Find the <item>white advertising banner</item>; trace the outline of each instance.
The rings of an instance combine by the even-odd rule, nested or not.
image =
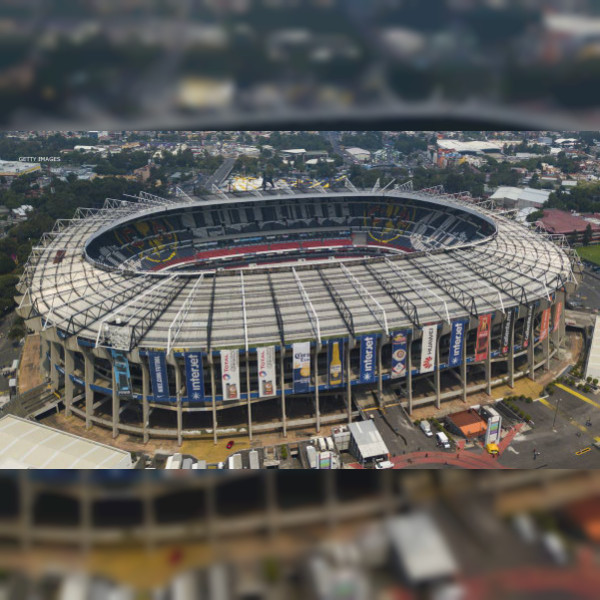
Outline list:
[[[220,352],[221,358],[222,388],[223,392],[223,400],[240,400],[239,365],[239,350],[223,350]]]
[[[422,332],[422,347],[421,354],[420,373],[425,373],[432,372],[435,367],[436,341],[437,341],[437,326],[435,325],[424,326]]]
[[[275,364],[275,346],[270,346],[268,347],[260,347],[256,349],[257,353],[258,376],[259,382],[259,397],[271,397],[276,395],[276,384],[275,375],[276,371]]]

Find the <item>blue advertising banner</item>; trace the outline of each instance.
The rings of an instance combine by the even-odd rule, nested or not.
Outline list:
[[[149,360],[149,364],[153,393],[155,401],[169,401],[169,393],[167,377],[167,371],[166,356],[164,352],[149,351],[148,354]]]
[[[452,325],[449,352],[449,366],[452,367],[458,366],[462,364],[462,351],[464,336],[468,321],[461,320],[453,322]]]
[[[343,366],[344,346],[342,338],[328,341],[328,383],[329,387],[333,387],[342,385],[344,381],[344,370]]]
[[[128,398],[132,396],[130,369],[128,360],[122,351],[111,349],[111,355],[112,353],[114,375],[116,384],[117,394],[119,398]]]
[[[188,352],[184,353],[186,373],[186,385],[187,397],[189,402],[201,402],[205,401],[204,378],[202,356],[202,352]]]
[[[310,352],[310,342],[293,343],[293,385],[294,393],[304,393],[309,391],[311,368],[310,361],[311,357]]]
[[[401,331],[393,334],[392,337],[392,365],[391,378],[398,378],[406,376],[407,366],[406,362],[407,360],[407,331]]]
[[[372,382],[375,378],[375,367],[376,335],[366,335],[361,337],[360,360],[360,383],[367,383]]]

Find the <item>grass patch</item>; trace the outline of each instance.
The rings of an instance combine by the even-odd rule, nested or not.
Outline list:
[[[597,265],[600,265],[600,245],[593,245],[591,246],[577,247],[577,252],[582,259],[592,262]]]

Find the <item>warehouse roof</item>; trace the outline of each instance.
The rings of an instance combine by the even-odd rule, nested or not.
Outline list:
[[[529,187],[523,188],[508,186],[500,186],[491,197],[492,200],[508,199],[516,201],[524,201],[541,205],[548,200],[551,190],[546,190],[530,188]]]
[[[389,451],[382,438],[375,424],[372,420],[361,421],[349,424],[349,429],[360,451],[363,460],[389,454]]]
[[[11,415],[7,415],[0,419],[0,468],[21,468],[25,469],[50,468],[57,469],[132,468],[132,462],[130,453],[62,431],[54,429],[37,422],[27,420]]]
[[[545,209],[543,217],[537,222],[542,224],[547,231],[556,234],[568,234],[574,231],[582,232],[586,230],[588,223],[591,227],[592,231],[600,230],[600,226],[594,216],[588,217],[578,214],[556,209]]]
[[[455,575],[457,571],[457,564],[446,541],[431,516],[424,512],[393,518],[388,521],[388,529],[393,547],[397,554],[404,573],[409,582],[414,585],[445,577]]]

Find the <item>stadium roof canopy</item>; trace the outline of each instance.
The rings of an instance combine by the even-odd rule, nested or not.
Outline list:
[[[115,469],[132,468],[132,461],[130,453],[65,432],[54,429],[37,422],[27,420],[11,415],[7,415],[0,420],[0,468],[38,469],[42,468],[65,469]]]

